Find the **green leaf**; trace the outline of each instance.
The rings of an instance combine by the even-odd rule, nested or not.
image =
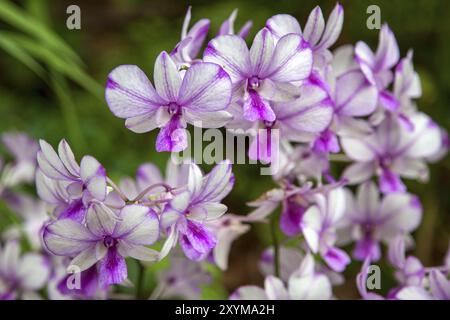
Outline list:
[[[13,39],[6,37],[0,36],[0,47],[8,53],[13,57],[21,62],[29,68],[45,81],[47,81],[46,72],[42,66],[25,50],[18,45]]]
[[[5,38],[13,42],[34,57],[34,58],[46,63],[50,67],[78,84],[99,99],[103,101],[103,88],[97,81],[92,78],[79,66],[75,65],[69,61],[68,61],[62,56],[57,54],[47,47],[28,37],[20,34],[4,31],[0,32],[0,38]]]
[[[73,49],[68,45],[55,33],[30,14],[9,1],[3,0],[0,3],[0,19],[21,31],[35,37],[43,43],[47,47],[79,65],[84,65],[81,59]]]

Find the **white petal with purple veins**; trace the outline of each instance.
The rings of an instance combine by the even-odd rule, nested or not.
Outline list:
[[[280,14],[272,16],[270,19],[268,19],[266,23],[266,27],[278,38],[280,38],[288,34],[292,33],[297,34],[301,34],[302,32],[301,28],[297,20],[293,16],[286,14]]]
[[[309,44],[313,47],[318,43],[322,35],[325,28],[325,23],[323,15],[321,10],[319,6],[316,6],[310,14],[304,29],[303,34],[304,39],[309,42]]]
[[[103,201],[106,197],[106,173],[104,168],[96,159],[91,156],[84,156],[81,161],[80,166],[80,174],[85,186],[92,196],[98,200]]]
[[[211,112],[226,109],[231,101],[231,81],[229,76],[219,65],[212,63],[199,63],[190,67],[186,73],[183,80],[178,101],[179,105],[189,109],[204,112]]]
[[[326,91],[315,85],[303,85],[300,90],[301,94],[300,98],[290,102],[274,104],[274,108],[278,119],[284,125],[288,126],[289,128],[297,131],[310,132],[314,133],[323,131],[330,124],[333,115],[333,111]]]
[[[288,34],[279,40],[275,48],[272,60],[271,66],[262,76],[278,82],[289,82],[303,80],[307,78],[310,74],[312,69],[312,53],[311,49],[306,41],[304,41],[300,35]]]
[[[109,74],[105,92],[105,97],[108,105],[113,114],[121,118],[127,118],[142,115],[166,103],[156,92],[151,83],[143,71],[138,67],[134,65],[123,65],[116,68]]]
[[[62,139],[59,144],[58,147],[58,153],[61,160],[67,170],[74,176],[79,176],[80,168],[70,147],[66,140]]]
[[[50,144],[43,140],[40,140],[41,151],[39,151],[37,155],[37,159],[39,167],[44,174],[50,178],[58,180],[75,180],[77,176],[73,176],[66,168],[61,160],[58,155]]]
[[[199,112],[193,111],[186,109],[184,113],[184,116],[187,122],[195,126],[203,128],[220,128],[224,126],[234,118],[230,113],[226,111],[204,112]]]
[[[399,60],[399,48],[397,42],[393,33],[390,29],[386,23],[382,28],[379,35],[379,43],[377,51],[375,55],[377,62],[376,68],[379,70],[384,70],[392,68]]]
[[[204,177],[202,188],[198,198],[195,199],[195,201],[213,202],[217,202],[221,201],[224,197],[228,195],[232,188],[234,183],[234,176],[232,172],[232,166],[229,160],[224,160],[215,166],[208,175]]]
[[[338,3],[333,10],[330,15],[327,21],[326,27],[321,40],[316,48],[317,50],[322,49],[327,49],[335,43],[339,36],[342,30],[344,15],[343,6]]]
[[[250,58],[252,66],[252,70],[255,75],[262,74],[270,67],[272,57],[274,49],[274,40],[271,32],[267,28],[263,28],[255,37],[253,43],[250,50]]]
[[[194,206],[189,209],[189,218],[201,221],[215,220],[219,218],[227,212],[227,206],[219,203],[209,202],[205,202]]]
[[[137,205],[127,205],[121,211],[120,216],[121,220],[114,231],[114,236],[122,239],[129,243],[137,245],[151,245],[159,238],[159,222],[156,213],[151,209],[145,206]]]
[[[107,252],[107,249],[102,242],[98,241],[96,245],[93,245],[81,252],[70,262],[70,266],[75,266],[81,269],[79,270],[83,272],[95,264],[100,260],[103,259]]]
[[[348,72],[339,77],[336,82],[336,94],[335,98],[336,112],[343,115],[354,116],[366,116],[370,114],[376,109],[378,93],[376,87],[367,82],[367,80],[361,72],[356,70]]]
[[[83,225],[71,219],[62,219],[48,225],[44,230],[43,240],[46,247],[50,252],[56,255],[69,256],[73,256],[93,245],[97,240],[99,238],[94,235]]]
[[[155,62],[154,73],[154,77],[155,87],[158,94],[164,99],[169,102],[175,102],[178,97],[182,80],[180,75],[174,62],[170,56],[167,52],[163,51],[157,58]]]
[[[129,118],[125,122],[125,126],[132,131],[136,133],[142,133],[151,131],[165,124],[159,121],[157,113],[166,111],[162,108],[156,111],[152,111],[145,114]]]
[[[123,256],[128,256],[138,260],[145,261],[157,261],[159,257],[159,252],[141,245],[138,245],[130,244],[125,241],[119,240],[119,253]]]
[[[108,236],[113,234],[118,219],[113,211],[106,206],[102,203],[98,202],[93,202],[89,207],[86,216],[86,224],[88,229],[94,234],[99,237]]]
[[[229,75],[233,84],[238,82],[251,75],[250,64],[250,56],[249,51],[245,42],[242,38],[232,35],[224,35],[216,38],[210,41],[204,53],[204,62],[212,62],[217,64],[223,68]]]
[[[343,137],[341,140],[341,144],[347,156],[348,156],[353,160],[363,162],[367,162],[371,161],[375,158],[376,152],[372,146],[363,139],[352,138],[348,137]]]

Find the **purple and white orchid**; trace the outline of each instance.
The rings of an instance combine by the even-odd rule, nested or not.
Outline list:
[[[266,288],[262,289],[256,286],[244,286],[235,291],[230,297],[230,299],[237,300],[317,300],[328,300],[332,298],[331,284],[328,278],[324,275],[316,271],[313,256],[308,254],[303,260],[300,266],[289,278],[287,289],[282,280],[273,276],[267,276],[264,283]]]
[[[233,242],[247,232],[254,237],[271,235],[258,263],[265,286],[243,285],[229,295],[230,299],[277,299],[288,300],[333,299],[332,286],[344,283],[349,272],[343,273],[352,261],[364,261],[355,283],[362,299],[450,299],[450,249],[442,266],[427,267],[410,251],[415,243],[411,234],[418,228],[424,213],[419,198],[408,192],[402,178],[424,181],[429,177],[427,164],[440,160],[450,147],[447,132],[418,109],[416,101],[422,94],[420,79],[414,68],[412,49],[401,59],[397,42],[387,23],[381,28],[376,53],[363,42],[331,50],[343,28],[344,9],[338,2],[326,20],[319,6],[312,10],[303,29],[295,17],[285,14],[273,15],[256,34],[250,49],[244,40],[253,24],[247,21],[239,31],[235,31],[236,9],[221,25],[217,34],[201,52],[210,27],[210,19],[200,19],[191,28],[191,6],[187,10],[179,42],[170,53],[162,51],[156,59],[152,83],[141,69],[134,65],[122,65],[112,70],[107,79],[105,97],[111,113],[125,120],[126,127],[137,134],[160,129],[156,139],[156,151],[182,152],[189,146],[187,124],[200,128],[224,128],[229,133],[250,135],[249,158],[271,164],[273,188],[247,205],[254,208],[250,214],[226,214],[229,209],[223,202],[235,184],[231,160],[222,160],[206,175],[193,160],[179,164],[171,156],[164,177],[156,165],[147,162],[138,166],[135,177],[121,177],[116,184],[94,157],[86,155],[78,163],[68,143],[63,139],[56,150],[43,139],[38,143],[22,133],[2,135],[3,144],[13,157],[10,163],[0,158],[0,198],[15,224],[2,229],[0,235],[0,299],[129,299],[134,285],[134,298],[144,298],[148,288],[143,282],[148,272],[157,271],[150,299],[167,298],[199,299],[204,296],[203,286],[219,284],[215,272],[233,269],[234,258],[229,260]],[[368,287],[370,264],[385,258],[397,283],[382,295]],[[252,224],[270,222],[270,232],[249,233]],[[21,185],[35,181],[38,200]],[[333,164],[337,161],[350,163],[345,169]],[[347,245],[353,242],[353,257],[349,257]],[[388,245],[387,254],[382,255],[381,243]],[[137,272],[127,266],[130,262],[137,264]],[[116,284],[129,287],[126,291],[117,290]],[[20,243],[27,248],[20,256]],[[150,270],[149,263],[159,264]]]
[[[386,89],[393,82],[393,74],[391,70],[397,63],[399,60],[400,55],[398,45],[395,36],[387,24],[384,24],[380,31],[378,47],[375,53],[370,49],[368,45],[361,41],[356,44],[355,49],[356,60],[365,76],[368,81],[377,87],[379,94],[379,101],[384,108],[393,111],[397,109],[399,105],[398,100]]]
[[[46,177],[39,177],[39,191],[44,200],[48,200],[50,203],[59,204],[63,202],[68,202],[68,206],[60,213],[59,217],[64,218],[71,218],[81,221],[84,217],[86,209],[90,201],[94,199],[100,201],[105,201],[107,194],[106,172],[104,168],[96,159],[91,156],[84,156],[81,161],[80,166],[76,161],[73,153],[68,143],[63,138],[58,145],[58,153],[56,153],[52,146],[42,139],[40,143],[41,150],[37,153],[37,159],[39,166],[38,177],[42,173]]]
[[[37,166],[36,157],[39,147],[36,141],[23,133],[15,133],[11,132],[2,134],[1,139],[5,147],[14,158],[13,163],[8,164],[3,167],[0,164],[0,196],[3,188],[16,186],[24,182],[29,183],[33,181],[36,167]]]
[[[375,174],[379,176],[379,188],[384,193],[404,191],[407,189],[399,177],[404,177],[412,179],[427,180],[428,176],[428,170],[426,164],[426,158],[438,153],[441,146],[441,130],[429,117],[422,113],[415,113],[410,119],[414,129],[410,131],[389,115],[379,126],[374,133],[361,138],[351,137],[342,137],[341,142],[346,155],[355,162],[344,171],[343,176],[353,185],[367,180]]]
[[[312,54],[308,44],[299,35],[288,34],[275,43],[275,38],[268,28],[264,28],[256,35],[250,50],[243,39],[234,35],[228,35],[220,36],[210,41],[204,53],[204,61],[213,62],[221,65],[230,76],[233,85],[234,101],[242,107],[244,119],[251,122],[260,121],[271,123],[276,120],[276,115],[269,101],[281,101],[289,100],[297,95],[296,88],[292,83],[307,79],[311,73],[312,63]]]
[[[206,222],[218,219],[227,212],[227,207],[219,202],[232,190],[234,182],[234,176],[231,169],[231,165],[229,161],[223,161],[217,165],[209,174],[203,177],[202,173],[199,167],[193,163],[190,166],[187,185],[179,190],[173,199],[165,207],[161,215],[161,227],[168,232],[168,237],[161,252],[160,258],[165,257],[171,248],[179,241],[182,249],[187,257],[192,260],[196,261],[204,259],[215,246],[217,243],[217,238],[207,226]]]
[[[315,204],[308,209],[304,214],[300,225],[307,244],[313,253],[319,253],[324,260],[331,269],[338,272],[342,272],[351,261],[346,252],[335,246],[337,238],[336,230],[344,215],[346,206],[344,189],[337,188],[330,191],[326,194],[315,194]]]
[[[303,33],[299,22],[293,16],[286,14],[279,14],[274,16],[267,20],[266,26],[274,35],[278,39],[288,34],[295,34],[302,35],[304,39],[308,42],[313,52],[314,67],[323,68],[332,58],[332,54],[328,49],[336,42],[342,30],[344,15],[343,7],[338,3],[334,8],[329,17],[326,23],[325,22],[321,8],[318,6],[313,9],[309,16]]]
[[[159,237],[159,223],[156,213],[148,207],[139,205],[128,205],[121,210],[118,216],[103,204],[94,202],[90,205],[86,217],[86,225],[80,223],[71,219],[60,219],[46,226],[43,235],[44,243],[48,251],[55,255],[74,258],[70,264],[79,268],[79,271],[85,271],[96,264],[98,270],[100,283],[105,286],[122,283],[127,277],[127,267],[124,258],[129,256],[139,260],[150,261],[156,261],[159,253],[145,246],[153,244]]]
[[[372,262],[381,259],[381,253],[380,242],[388,243],[398,236],[407,236],[418,227],[421,221],[422,213],[422,208],[419,199],[411,194],[403,193],[389,193],[381,199],[376,184],[369,181],[359,186],[355,198],[350,191],[346,189],[346,199],[345,222],[342,223],[347,226],[344,228],[351,234],[356,243],[353,253],[354,257],[359,260],[364,260],[369,256]]]
[[[154,87],[140,68],[133,65],[123,65],[116,68],[109,74],[105,94],[106,100],[110,109],[117,117],[126,119],[125,127],[137,133],[142,133],[150,131],[156,128],[161,128],[156,141],[156,148],[158,152],[165,151],[178,152],[184,150],[187,146],[187,134],[185,130],[187,123],[208,128],[216,128],[221,127],[231,119],[231,115],[225,110],[231,101],[231,83],[229,75],[218,65],[213,63],[197,63],[191,66],[182,77],[174,61],[167,52],[162,52],[156,60],[154,71]]]
[[[50,274],[49,266],[45,257],[37,253],[31,252],[20,256],[20,245],[16,240],[6,242],[3,246],[0,246],[0,300],[9,300],[18,298],[27,299],[39,299],[40,297],[37,291],[43,288]]]

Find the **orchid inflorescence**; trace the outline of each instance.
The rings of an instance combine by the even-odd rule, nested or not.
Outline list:
[[[201,53],[210,25],[209,19],[202,19],[189,28],[192,11],[189,7],[182,29],[181,40],[170,53],[163,51],[156,59],[152,83],[138,66],[120,65],[108,75],[105,92],[106,101],[113,115],[125,119],[125,126],[138,134],[158,129],[156,151],[181,152],[188,147],[187,124],[209,128],[243,129],[254,128],[279,131],[278,170],[271,175],[276,186],[248,205],[254,209],[247,215],[230,214],[222,201],[231,191],[235,181],[230,160],[222,160],[207,175],[192,161],[179,164],[168,162],[165,178],[154,164],[146,163],[139,166],[135,178],[125,178],[116,184],[94,157],[87,155],[78,163],[68,143],[62,139],[56,150],[43,139],[38,143],[23,134],[4,134],[3,141],[16,160],[2,167],[0,194],[11,210],[17,212],[22,222],[6,231],[0,253],[0,297],[8,299],[46,296],[53,299],[72,298],[116,298],[115,285],[130,286],[126,258],[137,260],[141,268],[170,257],[170,268],[159,273],[159,281],[150,298],[200,298],[200,286],[211,281],[211,276],[203,266],[210,263],[225,271],[232,242],[250,229],[252,223],[278,222],[277,208],[282,207],[278,225],[285,238],[263,252],[259,266],[265,276],[264,287],[242,286],[231,294],[231,299],[333,299],[332,287],[345,281],[344,272],[352,259],[363,263],[355,283],[363,299],[450,299],[450,253],[442,267],[424,267],[418,258],[405,254],[415,244],[411,234],[420,224],[423,210],[419,198],[408,191],[403,179],[414,179],[424,182],[428,179],[428,163],[438,161],[446,154],[448,143],[446,132],[417,108],[416,101],[421,95],[420,79],[414,69],[412,50],[402,59],[394,34],[387,24],[381,28],[376,52],[363,42],[331,49],[340,35],[344,18],[344,8],[338,3],[326,20],[318,6],[311,13],[303,29],[294,17],[283,13],[269,18],[248,48],[245,40],[252,25],[248,21],[238,33],[234,32],[235,10]],[[366,285],[368,267],[384,257],[392,267],[399,284],[385,296],[369,291]],[[271,162],[270,143],[257,132],[251,139],[248,157]],[[40,200],[14,190],[17,185],[35,182]],[[340,174],[330,165],[336,160],[349,164]],[[74,271],[80,275],[80,286],[73,288],[68,286]],[[21,256],[19,242],[25,238],[31,251]],[[350,254],[342,248],[353,243],[353,250]]]

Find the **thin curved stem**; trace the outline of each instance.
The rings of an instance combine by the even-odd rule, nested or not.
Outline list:
[[[135,202],[141,200],[147,193],[156,188],[161,187],[165,188],[166,191],[171,191],[172,189],[172,187],[167,184],[163,182],[159,182],[161,183],[156,183],[152,185],[149,186],[143,190],[132,200],[130,201]]]
[[[108,177],[107,178],[107,182],[117,193],[120,196],[122,200],[126,202],[131,201],[128,198],[116,184]]]
[[[172,200],[173,199],[160,199],[156,200],[148,201],[144,202],[140,202],[139,204],[145,206],[154,206],[158,204],[161,204],[166,203]]]

